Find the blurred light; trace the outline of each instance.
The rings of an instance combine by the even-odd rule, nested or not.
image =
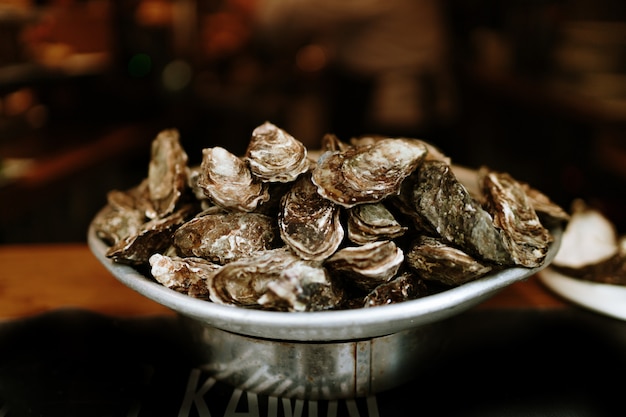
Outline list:
[[[138,78],[143,77],[150,73],[152,66],[152,61],[149,55],[143,53],[139,53],[132,56],[128,64],[128,71],[131,76]]]
[[[173,91],[179,91],[185,88],[190,83],[192,76],[192,70],[190,66],[187,62],[180,60],[174,60],[166,65],[162,73],[162,83],[166,90]]]
[[[327,65],[328,59],[327,51],[319,45],[312,44],[305,46],[298,50],[296,57],[296,64],[299,69],[305,72],[315,72],[321,70]]]
[[[26,113],[26,119],[29,124],[32,128],[38,129],[44,127],[48,120],[48,109],[45,105],[38,104],[29,109]]]
[[[33,106],[35,102],[35,98],[32,90],[28,88],[23,88],[9,94],[5,97],[4,110],[8,116],[17,116],[22,114],[26,112],[29,108]]]

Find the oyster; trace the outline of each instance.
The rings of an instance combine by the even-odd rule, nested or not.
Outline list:
[[[335,134],[327,133],[322,137],[321,144],[321,152],[332,151],[344,151],[354,146],[344,142],[339,139]]]
[[[353,243],[362,244],[379,240],[390,240],[402,236],[408,229],[408,227],[401,225],[383,203],[370,203],[354,206],[348,210],[347,225],[348,237]]]
[[[157,281],[168,288],[195,298],[208,299],[209,295],[208,285],[213,277],[222,266],[208,261],[201,258],[188,258],[172,257],[156,253],[149,258],[149,263],[151,267],[151,274]]]
[[[368,243],[364,245],[346,247],[341,249],[325,261],[324,265],[332,272],[345,277],[347,284],[367,291],[371,291],[377,286],[393,278],[399,270],[404,260],[404,254],[401,248],[396,245],[394,241],[388,240]]]
[[[221,147],[204,148],[200,175],[197,181],[197,185],[202,188],[205,194],[216,204],[227,209],[248,212],[255,210],[262,203],[268,201],[270,197],[266,185],[254,177],[245,161]]]
[[[420,236],[413,242],[407,250],[405,256],[408,266],[424,279],[431,281],[436,281],[449,286],[457,286],[476,279],[485,275],[494,269],[491,265],[481,263],[471,256],[459,249],[451,246],[442,239],[426,236]]]
[[[109,248],[106,253],[107,257],[111,258],[117,262],[135,265],[144,265],[148,263],[150,257],[155,253],[160,253],[166,250],[172,243],[172,233],[186,221],[192,210],[191,205],[186,205],[168,216],[151,220],[143,224],[140,230],[135,234],[128,236]]]
[[[148,183],[149,197],[155,211],[146,213],[149,218],[163,217],[172,213],[175,209],[187,185],[187,167],[188,157],[180,143],[179,133],[176,129],[162,130],[153,141],[151,145],[151,157],[148,170]]]
[[[554,202],[546,195],[526,183],[521,183],[528,198],[533,207],[542,221],[546,223],[555,222],[567,223],[571,217],[562,207]]]
[[[412,138],[398,138],[401,139],[411,141],[415,143],[421,143],[426,147],[428,152],[425,158],[427,160],[439,160],[448,164],[451,164],[451,158],[446,155],[437,147],[423,140]],[[367,146],[372,145],[379,141],[389,139],[385,136],[381,135],[367,135],[363,136],[350,138],[350,145],[357,147],[362,146]]]
[[[325,269],[318,263],[303,260],[293,253],[286,247],[266,251],[250,257],[237,260],[229,263],[219,270],[209,285],[210,299],[214,302],[222,304],[252,307],[258,307],[262,305],[266,308],[275,310],[298,311],[312,311],[332,308],[338,304],[341,298],[341,291],[336,291],[335,287]]]
[[[494,224],[502,231],[500,235],[507,251],[515,264],[530,268],[536,267],[542,264],[547,254],[549,246],[553,239],[549,231],[543,226],[528,197],[524,187],[507,173],[496,172],[483,167],[479,172],[479,176],[485,198],[485,203],[488,211],[492,214]]]
[[[266,308],[273,309],[285,309],[289,311],[318,311],[334,309],[343,303],[344,290],[339,286],[335,285],[327,270],[316,263],[301,260],[297,260],[282,271],[277,279],[269,282],[267,287],[268,291],[259,298],[259,304]]]
[[[310,175],[302,175],[293,185],[288,193],[284,195],[281,201],[281,206],[278,216],[278,222],[281,238],[292,250],[304,259],[315,260],[323,260],[333,254],[338,248],[344,238],[344,230],[340,221],[340,207],[320,196],[317,192],[315,185],[311,182]]]
[[[427,153],[427,148],[422,143],[406,139],[385,138],[366,146],[348,148],[343,151],[329,151],[323,154],[318,161],[311,178],[318,188],[320,195],[340,205],[348,208],[358,204],[378,202],[387,197],[399,193],[402,181],[421,164]]]
[[[290,182],[309,169],[309,162],[307,156],[307,149],[303,144],[288,133],[269,122],[265,122],[254,130],[246,151],[245,157],[253,174],[264,182]]]
[[[589,206],[581,199],[573,201],[571,219],[564,230],[561,246],[551,265],[554,270],[567,276],[587,281],[617,285],[626,285],[626,236],[619,236],[618,232],[613,223],[599,210]]]
[[[576,199],[571,206],[571,219],[564,230],[560,247],[553,261],[551,266],[561,266],[573,268],[580,268],[587,265],[605,261],[617,254],[618,250],[618,233],[612,222],[600,211],[587,205],[582,199]]]
[[[448,242],[460,248],[471,255],[480,259],[503,265],[508,265],[512,264],[511,256],[504,244],[500,231],[494,226],[492,217],[470,194],[467,190],[456,178],[447,163],[434,160],[424,162],[413,178],[406,183],[407,190],[403,196],[406,206],[414,210],[414,215],[427,224]]]
[[[199,186],[198,182],[201,175],[201,170],[200,166],[196,166],[187,168],[187,183],[188,187],[191,191],[196,200],[200,203],[200,207],[204,210],[209,208],[215,206],[209,197],[205,193],[203,188]]]
[[[432,292],[421,278],[413,272],[407,271],[397,276],[390,281],[383,283],[378,286],[367,295],[364,300],[363,307],[371,307],[398,303],[423,297],[431,294]]]
[[[173,236],[173,244],[181,256],[201,257],[220,264],[224,264],[242,257],[246,257],[255,252],[267,250],[273,247],[277,235],[274,220],[270,217],[261,213],[221,212],[215,213],[211,213],[195,217],[177,229]]]
[[[108,204],[96,218],[94,222],[97,235],[111,246],[115,245],[122,240],[139,232],[146,220],[144,207],[151,206],[147,198],[147,181],[143,181],[140,185],[129,190],[125,191],[116,190],[110,191],[107,195],[107,200]]]

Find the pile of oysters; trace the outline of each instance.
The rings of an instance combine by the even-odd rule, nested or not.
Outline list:
[[[366,136],[343,141],[331,133],[322,137],[319,150],[311,151],[289,133],[267,121],[253,130],[245,155],[236,155],[219,146],[202,149],[201,165],[190,166],[177,129],[162,130],[152,142],[147,177],[134,188],[108,192],[108,203],[94,219],[95,234],[109,246],[106,256],[116,262],[128,264],[172,290],[215,303],[250,308],[283,311],[315,311],[361,308],[390,304],[427,296],[510,267],[536,268],[543,264],[553,239],[550,228],[569,222],[569,215],[544,194],[507,174],[482,167],[476,171],[456,166],[439,149],[420,139]]]

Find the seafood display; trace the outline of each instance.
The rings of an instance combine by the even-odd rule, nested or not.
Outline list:
[[[238,156],[219,146],[204,148],[200,166],[190,166],[178,132],[173,129],[162,131],[153,141],[147,178],[131,190],[109,192],[107,206],[93,219],[97,236],[109,246],[106,256],[116,262],[131,265],[169,289],[209,302],[252,309],[300,312],[368,308],[422,298],[511,267],[534,268],[542,265],[554,239],[549,228],[569,222],[569,214],[536,189],[506,174],[484,167],[461,176],[446,154],[420,139],[368,136],[344,141],[331,134],[324,135],[316,152],[308,150],[298,139],[268,121],[252,131],[245,155]]]

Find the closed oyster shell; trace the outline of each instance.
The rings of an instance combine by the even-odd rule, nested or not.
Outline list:
[[[487,264],[483,264],[468,254],[457,248],[451,246],[442,239],[426,236],[420,236],[410,245],[405,254],[405,258],[408,266],[424,279],[431,281],[437,281],[449,286],[457,286],[476,279],[487,274],[494,269],[492,266]]]
[[[368,291],[372,290],[377,286],[389,280],[395,276],[404,260],[404,254],[401,248],[396,245],[393,240],[372,242],[364,245],[347,247],[341,249],[328,259],[326,261],[324,265],[331,271],[346,278],[347,283],[361,289]]]
[[[377,141],[371,145],[349,148],[343,151],[329,151],[323,154],[319,159],[312,175],[313,182],[317,185],[320,195],[340,205],[348,208],[358,204],[378,202],[391,195],[399,194],[401,182],[418,167],[427,154],[427,149],[422,142],[405,139],[388,138]]]
[[[255,210],[259,205],[269,200],[270,197],[266,185],[254,177],[245,161],[221,147],[204,148],[200,175],[197,180],[197,185],[203,189],[205,194],[216,204],[227,209],[248,212]]]
[[[256,252],[271,249],[274,245],[277,234],[274,220],[269,216],[258,213],[226,212],[220,212],[198,216],[187,222],[174,233],[173,244],[181,256],[201,257],[220,264],[224,264],[243,257],[247,257]]]
[[[511,265],[512,261],[499,230],[494,226],[492,217],[470,194],[467,190],[456,178],[449,165],[440,161],[435,160],[424,162],[411,180],[406,182],[407,191],[402,196],[405,200],[406,206],[415,211],[414,215],[419,216],[421,221],[428,223],[438,234],[448,242],[477,258],[503,265]]]
[[[251,139],[248,145],[245,157],[253,174],[264,182],[290,182],[309,169],[309,161],[307,157],[307,149],[303,144],[288,133],[268,121],[253,130]]]
[[[292,250],[304,259],[313,260],[323,260],[333,254],[338,248],[344,238],[344,230],[340,220],[340,207],[320,196],[317,192],[315,185],[311,182],[310,175],[303,175],[294,183],[289,192],[283,196],[278,217],[278,222],[281,238]]]
[[[348,214],[347,223],[348,237],[353,243],[362,244],[379,240],[390,240],[402,236],[408,229],[408,227],[401,225],[383,203],[369,203],[355,206],[347,210]]]
[[[221,267],[219,264],[213,263],[201,258],[190,258],[172,257],[156,253],[149,258],[149,263],[151,267],[151,274],[157,281],[168,288],[195,298],[206,299],[208,300],[209,296],[208,283],[210,283],[213,277]]]
[[[478,173],[485,197],[485,205],[492,215],[494,224],[502,230],[503,243],[514,263],[518,265],[530,268],[537,267],[543,263],[553,238],[549,231],[542,224],[531,202],[526,193],[525,187],[508,173],[496,172],[483,167]]]
[[[94,224],[97,235],[111,246],[115,245],[125,238],[135,235],[139,232],[146,220],[146,207],[152,207],[147,192],[147,181],[142,181],[142,184],[125,191],[113,190],[106,194],[108,203],[105,207],[94,220]]]
[[[172,238],[173,232],[185,222],[192,211],[192,207],[189,205],[184,206],[167,217],[154,219],[144,223],[139,231],[135,234],[127,237],[109,248],[106,253],[107,257],[111,258],[117,262],[134,265],[144,265],[148,263],[151,255],[165,251],[172,243]]]
[[[381,284],[364,297],[363,307],[372,307],[393,304],[420,298],[431,294],[432,293],[422,279],[412,271],[405,271],[394,278],[390,281]]]
[[[331,308],[337,304],[337,298],[341,295],[334,295],[334,287],[323,267],[318,263],[303,260],[286,247],[260,252],[253,256],[228,263],[214,276],[209,288],[211,300],[220,304],[251,307],[258,307],[262,305],[268,309],[295,311],[306,311],[321,310]]]
[[[180,143],[179,132],[174,129],[162,130],[153,141],[151,147],[151,157],[148,170],[148,184],[149,196],[155,211],[146,213],[149,218],[163,217],[172,213],[175,209],[187,185],[187,167],[188,157]]]
[[[266,308],[274,310],[301,311],[319,311],[335,309],[343,302],[344,292],[342,288],[334,284],[327,270],[318,263],[311,262],[304,260],[298,260],[285,268],[276,279],[269,282],[267,286],[268,291],[259,298],[259,304]]]

